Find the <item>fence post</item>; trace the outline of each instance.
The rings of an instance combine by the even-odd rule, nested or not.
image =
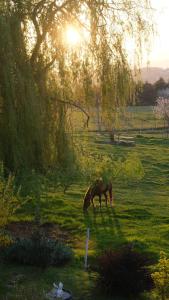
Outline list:
[[[88,266],[88,264],[87,266],[88,252],[88,248],[90,233],[90,228],[87,228],[87,233],[86,242],[85,251],[85,255],[84,266],[86,270]]]

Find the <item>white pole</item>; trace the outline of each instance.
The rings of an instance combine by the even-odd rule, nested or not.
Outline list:
[[[85,255],[85,259],[84,266],[86,270],[88,266],[87,265],[88,251],[89,238],[90,234],[90,228],[87,228],[87,235],[86,240]]]

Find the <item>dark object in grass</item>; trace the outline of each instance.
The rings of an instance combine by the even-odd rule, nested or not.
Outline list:
[[[131,245],[128,245],[117,251],[108,250],[103,253],[98,259],[98,268],[99,278],[97,283],[99,288],[104,293],[107,295],[120,296],[128,297],[129,296],[133,296],[135,297],[142,293],[142,292],[151,290],[153,287],[153,283],[150,272],[148,267],[151,263],[148,255],[139,252],[133,249]]]
[[[121,140],[116,141],[112,142],[113,145],[117,145],[130,147],[134,147],[135,146],[135,142],[133,141],[129,141],[125,140],[127,141]]]
[[[107,207],[107,201],[108,197],[107,196],[107,191],[109,194],[110,199],[110,203],[112,206],[112,201],[113,197],[112,192],[112,183],[110,182],[105,183],[102,179],[98,179],[89,187],[84,198],[83,209],[84,211],[88,211],[87,210],[91,203],[93,204],[93,208],[94,206],[94,202],[93,200],[95,196],[97,196],[99,197],[100,209],[101,207],[102,198],[101,200],[102,193],[103,194],[105,198],[106,205]]]
[[[73,253],[71,249],[66,245],[60,242],[51,239],[47,239],[47,238],[40,234],[40,232],[36,231],[31,238],[19,238],[13,241],[13,243],[5,247],[5,246],[1,249],[2,257],[3,261],[13,263],[17,263],[23,265],[30,265],[42,267],[53,266],[59,266],[64,264],[71,260]]]
[[[118,138],[118,139],[119,140],[115,139],[115,135],[114,132],[111,132],[110,135],[110,140],[111,144],[115,145],[119,145],[124,146],[131,147],[135,146],[135,140],[134,142],[133,137],[125,136],[121,137],[121,139]]]

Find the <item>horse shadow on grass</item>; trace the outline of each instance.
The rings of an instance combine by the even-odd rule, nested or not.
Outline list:
[[[96,247],[96,251],[99,252],[106,249],[111,248],[115,248],[127,242],[122,230],[122,227],[118,218],[118,216],[114,207],[105,207],[103,208],[98,210],[94,209],[84,214],[84,221],[87,228],[90,228],[90,238],[95,241]]]

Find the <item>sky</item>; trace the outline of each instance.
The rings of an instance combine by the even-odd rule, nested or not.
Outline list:
[[[149,66],[152,67],[156,67],[169,68],[169,0],[151,0],[152,5],[155,10],[154,15],[155,13],[155,18],[157,35],[154,37],[150,47],[151,49],[148,60],[149,60]],[[143,62],[143,66],[146,66],[146,62],[147,60],[146,58]]]

